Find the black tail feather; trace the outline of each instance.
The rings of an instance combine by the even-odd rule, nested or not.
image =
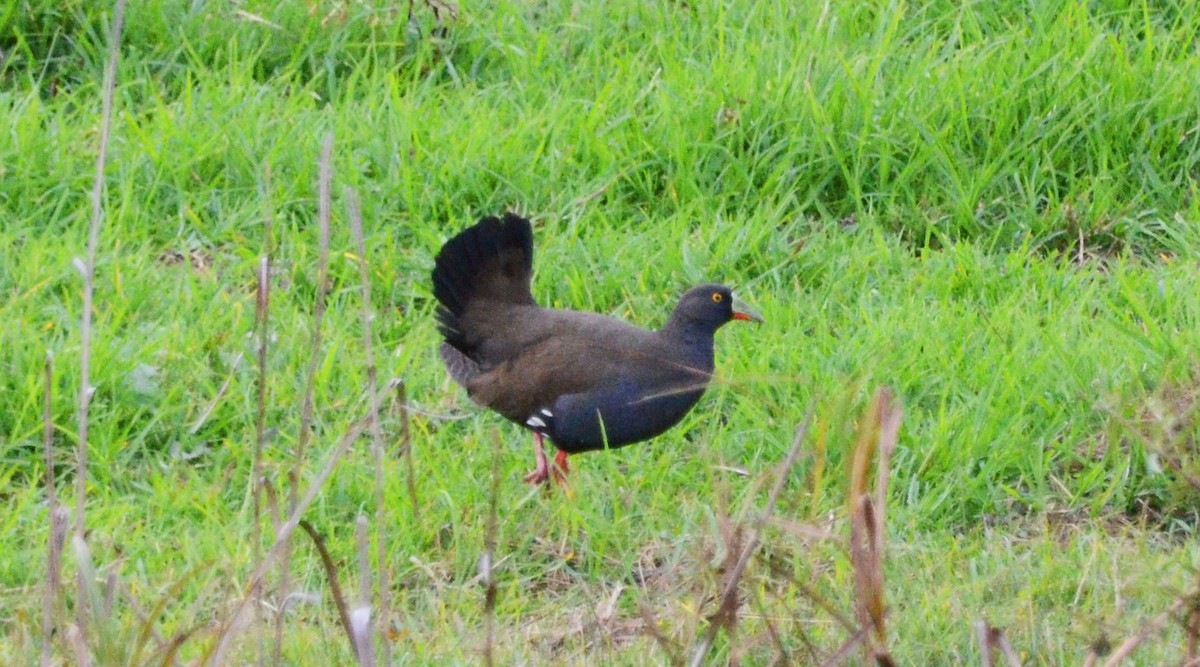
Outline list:
[[[515,304],[535,304],[530,289],[532,266],[532,229],[528,220],[508,212],[502,218],[488,216],[446,242],[436,256],[432,279],[435,296],[441,305],[437,315],[439,329],[448,343],[463,352],[469,354],[458,322],[476,301]]]

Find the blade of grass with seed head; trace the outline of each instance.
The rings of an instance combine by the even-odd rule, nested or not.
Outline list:
[[[886,469],[898,435],[900,413],[888,388],[877,391],[868,412],[867,422],[860,427],[853,455],[849,496],[851,529],[850,554],[855,576],[855,606],[857,622],[869,634],[863,648],[869,658],[882,666],[893,663],[886,650],[886,636],[883,569],[884,519],[881,513],[884,507],[889,474]],[[868,494],[868,473],[878,453],[875,498]]]
[[[371,447],[374,461],[376,541],[379,573],[379,612],[381,656],[383,664],[390,665],[391,659],[388,632],[390,624],[390,580],[385,535],[385,526],[389,525],[385,500],[385,453],[380,418],[380,403],[377,391],[377,370],[373,345],[372,324],[374,317],[370,295],[370,282],[360,204],[357,193],[352,188],[346,188],[345,193],[352,235],[356,246],[361,290],[361,313],[368,388],[371,396],[370,411],[370,424]],[[369,607],[369,596],[364,602]]]
[[[109,47],[104,76],[101,124],[95,174],[91,196],[91,215],[85,261],[78,258],[73,261],[83,280],[82,313],[81,320],[80,385],[78,397],[78,429],[77,448],[75,536],[81,540],[85,538],[85,514],[88,455],[88,436],[90,400],[95,390],[90,381],[91,339],[95,263],[100,227],[102,223],[104,182],[112,115],[117,63],[124,19],[125,0],[116,0],[109,32]],[[87,604],[77,604],[76,623],[81,642],[86,646],[88,630]],[[85,597],[90,582],[79,579],[79,592],[81,600]]]

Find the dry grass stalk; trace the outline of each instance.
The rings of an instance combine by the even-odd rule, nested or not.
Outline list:
[[[352,647],[355,646],[354,635],[351,624],[348,608],[339,581],[336,566],[322,539],[313,526],[305,520],[299,520],[299,526],[309,536],[318,552],[323,567],[325,571],[333,600],[342,626]]]
[[[370,624],[372,583],[371,576],[369,527],[366,516],[360,513],[356,520],[356,541],[360,579],[359,584],[359,601],[351,611],[350,616],[353,645],[356,654],[362,664],[371,667],[375,666],[374,643]],[[385,660],[384,665],[391,664]]]
[[[493,450],[492,473],[487,524],[485,528],[485,539],[484,550],[479,560],[479,574],[485,589],[484,594],[485,638],[482,651],[484,663],[487,667],[492,667],[495,663],[494,649],[495,637],[495,606],[497,590],[494,574],[494,555],[497,541],[499,492],[501,472],[502,440],[498,432],[493,429],[492,438],[494,445]]]
[[[81,332],[80,383],[78,398],[78,436],[77,451],[75,536],[82,540],[85,535],[85,513],[88,454],[89,402],[96,389],[90,383],[91,337],[95,262],[100,228],[102,222],[105,173],[111,125],[117,64],[124,18],[125,0],[116,0],[109,35],[109,47],[105,70],[99,143],[91,199],[91,218],[85,260],[75,258],[74,263],[83,280]],[[77,630],[84,645],[87,641],[87,605],[78,603],[76,618]],[[79,580],[79,592],[82,600],[89,583]]]
[[[264,476],[261,480],[261,497],[265,499],[266,503],[267,515],[269,529],[271,534],[275,533],[282,522],[282,517],[279,502],[278,493],[271,481],[268,477]]]
[[[990,626],[985,620],[979,620],[973,625],[980,654],[980,663],[981,667],[992,667],[993,663],[992,658],[992,644],[990,634]]]
[[[354,423],[342,436],[338,444],[330,454],[305,494],[298,502],[295,508],[288,516],[288,520],[279,528],[275,541],[266,553],[247,583],[247,594],[241,598],[217,633],[214,644],[198,664],[225,664],[224,657],[230,643],[243,626],[242,615],[254,592],[260,585],[267,569],[271,567],[283,551],[284,545],[289,542],[299,524],[300,518],[312,503],[342,458],[367,427],[368,418],[362,418]]]
[[[888,464],[896,443],[901,415],[889,389],[882,389],[876,393],[869,410],[868,421],[860,428],[852,462],[849,498],[851,531],[850,554],[855,576],[855,614],[859,626],[868,631],[864,647],[867,659],[881,665],[894,664],[886,649],[886,636],[883,571],[884,529],[884,511],[889,474]],[[877,475],[874,498],[868,494],[869,471],[878,454]]]
[[[994,653],[998,651],[1008,667],[1021,667],[1019,656],[1009,641],[1003,629],[993,626],[985,620],[979,620],[974,625],[976,639],[980,649],[982,667],[991,667],[994,663]]]
[[[328,262],[332,208],[331,194],[332,182],[332,156],[334,136],[330,131],[324,136],[318,170],[318,224],[319,228],[316,297],[313,313],[313,326],[309,360],[305,373],[305,381],[300,420],[292,462],[288,475],[288,492],[287,513],[292,514],[296,508],[303,465],[310,434],[314,405],[313,399],[315,378],[320,362],[322,324],[326,305]],[[283,625],[286,618],[285,607],[291,591],[291,574],[290,570],[292,546],[289,539],[283,546],[284,552],[281,561],[279,597],[282,602],[276,619],[274,661],[278,665],[282,646]]]
[[[406,463],[406,482],[412,514],[412,520],[415,525],[420,519],[420,508],[417,496],[415,466],[413,458],[410,423],[410,411],[407,401],[406,388],[402,380],[394,380],[392,384],[394,391],[392,407],[392,412],[398,415],[400,427],[399,446],[398,448]]]
[[[1197,573],[1197,581],[1184,625],[1186,634],[1185,665],[1200,665],[1200,573]]]
[[[67,513],[59,507],[56,487],[53,442],[54,429],[52,414],[53,355],[48,350],[45,356],[43,406],[43,445],[46,470],[45,479],[48,510],[49,532],[46,571],[46,583],[44,591],[42,621],[41,665],[45,667],[52,664],[52,641],[55,630],[56,607],[61,608],[61,556],[65,537]]]
[[[697,667],[703,664],[706,656],[711,647],[720,628],[732,626],[739,606],[738,591],[740,580],[750,560],[758,546],[763,528],[773,513],[779,496],[791,470],[799,456],[801,446],[805,440],[812,415],[811,407],[803,421],[797,428],[792,446],[784,462],[780,465],[777,477],[769,495],[767,504],[762,514],[756,521],[750,536],[742,549],[738,559],[728,574],[725,586],[721,594],[718,610],[710,619],[708,629],[694,652],[690,665]]]
[[[118,579],[114,568],[119,562],[110,565],[108,573],[105,578],[104,593],[102,603],[102,612],[105,617],[111,617],[113,612],[116,599]]]
[[[61,576],[63,551],[67,534],[70,526],[70,518],[68,510],[60,505],[57,505],[50,510],[50,532],[48,549],[47,580],[43,612],[43,644],[42,648],[43,664],[52,664],[52,651],[51,640],[56,631],[62,631],[61,624],[56,622],[55,618],[62,618],[66,608]]]
[[[1005,659],[1006,663],[1008,667],[1021,667],[1020,657],[1012,645],[1002,629],[996,629],[994,636],[995,645]]]
[[[351,229],[356,246],[361,287],[361,308],[368,389],[371,397],[370,410],[370,432],[374,462],[376,536],[379,585],[379,613],[381,656],[384,665],[391,665],[391,654],[388,633],[390,625],[390,580],[384,526],[389,525],[385,500],[385,477],[384,473],[385,455],[380,419],[380,403],[377,391],[377,369],[373,346],[372,324],[374,317],[370,295],[370,281],[359,198],[353,189],[347,188],[345,192]],[[369,606],[369,599],[364,602]]]

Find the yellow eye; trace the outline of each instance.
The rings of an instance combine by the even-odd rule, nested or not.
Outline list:
[[[719,293],[720,292],[716,292],[712,294],[711,298],[714,303],[721,303],[723,300],[723,294]]]

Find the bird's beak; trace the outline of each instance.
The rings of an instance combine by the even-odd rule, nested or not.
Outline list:
[[[733,319],[737,320],[752,321],[761,323],[765,322],[764,318],[755,310],[735,295],[732,295],[732,302]]]

